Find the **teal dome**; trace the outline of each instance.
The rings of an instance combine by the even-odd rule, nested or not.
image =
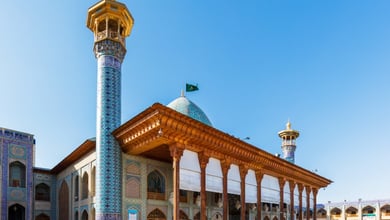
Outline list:
[[[182,96],[174,100],[166,106],[174,110],[201,122],[207,125],[212,126],[211,122],[210,121],[206,115],[198,106],[188,99],[183,95]]]

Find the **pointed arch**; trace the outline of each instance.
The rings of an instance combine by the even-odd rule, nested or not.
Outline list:
[[[39,214],[39,215],[35,217],[35,220],[50,220],[50,217],[47,215],[43,213]]]
[[[16,219],[21,220],[25,220],[25,207],[19,204],[14,204],[8,208],[8,220],[12,220]]]
[[[179,220],[189,220],[188,216],[183,210],[179,210]]]
[[[43,183],[39,183],[41,184],[36,185],[35,190],[35,200],[44,201],[50,201],[50,188],[47,184]]]
[[[79,201],[79,184],[80,180],[78,179],[80,179],[78,174],[77,173],[74,177],[74,201]]]
[[[88,183],[89,185],[89,176],[87,172],[84,172],[82,179],[82,199],[86,199],[88,198],[89,190]]]
[[[85,209],[82,213],[81,218],[81,220],[88,220],[88,213]]]
[[[367,205],[369,206],[365,206],[362,210],[362,213],[365,214],[372,214],[376,212],[376,209],[374,207]]]
[[[349,207],[345,210],[345,211],[347,215],[347,217],[357,217],[358,215],[358,209],[352,206],[351,206]]]
[[[69,188],[67,183],[65,182],[67,181],[63,181],[60,188],[59,193],[58,201],[59,211],[59,220],[69,220],[69,199],[70,201],[69,194]]]
[[[153,210],[148,214],[147,219],[148,220],[166,220],[166,216],[165,215],[160,209],[157,208]]]
[[[147,183],[148,199],[165,200],[165,179],[164,177],[159,171],[155,170],[148,174],[147,179]]]
[[[380,210],[381,214],[383,217],[386,216],[390,216],[390,205],[388,204],[384,205],[383,205]]]
[[[318,218],[326,218],[327,214],[326,210],[323,208],[321,208],[317,211],[316,216]]]
[[[341,215],[341,211],[342,213],[341,209],[336,207],[336,208],[331,209],[330,212],[330,218],[331,220],[336,219],[338,219]]]
[[[25,188],[26,186],[26,166],[22,163],[18,161],[15,161],[9,164],[9,186],[12,187],[18,187]]]
[[[96,166],[94,166],[92,167],[91,176],[91,196],[93,197],[95,196],[96,188]]]

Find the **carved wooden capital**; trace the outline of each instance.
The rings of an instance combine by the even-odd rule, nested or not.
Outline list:
[[[239,170],[241,179],[241,181],[244,181],[246,176],[248,172],[248,168],[247,166],[242,164],[242,165],[239,166]]]
[[[299,183],[297,184],[298,186],[298,190],[300,194],[302,193],[304,188],[303,184]]]
[[[229,168],[230,170],[231,161],[227,159],[224,159],[220,161],[222,172],[224,176],[228,174]]]
[[[313,195],[314,199],[316,197],[318,193],[318,189],[316,188],[312,188]]]
[[[286,182],[285,178],[281,177],[279,177],[278,180],[280,190],[281,192],[284,188],[285,182]]]
[[[311,187],[309,186],[305,186],[306,193],[307,197],[310,197],[311,189]]]
[[[209,161],[209,156],[204,153],[206,152],[201,151],[203,152],[199,152],[198,155],[199,164],[201,169],[205,169]]]
[[[292,180],[287,181],[289,182],[290,195],[291,193],[292,195],[295,189],[295,185],[296,183]]]
[[[176,144],[173,144],[169,146],[170,154],[174,161],[175,160],[179,160],[183,154],[184,150],[184,148],[180,147]]]
[[[261,183],[264,176],[264,174],[262,170],[256,170],[255,172],[257,185],[261,186]]]

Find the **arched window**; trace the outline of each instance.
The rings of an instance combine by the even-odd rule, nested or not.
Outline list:
[[[14,204],[8,208],[8,220],[12,220],[16,219],[21,220],[25,220],[25,209],[22,205],[18,204]]]
[[[39,215],[35,217],[35,220],[50,220],[50,217],[47,215],[43,213],[39,214]]]
[[[316,214],[317,218],[326,218],[327,214],[326,210],[323,208],[319,209],[317,212],[317,216]]]
[[[354,207],[350,206],[352,207],[347,208],[345,211],[347,215],[347,217],[357,217],[358,215],[357,216],[358,212],[358,209]]]
[[[184,211],[180,210],[179,211],[179,219],[182,220],[189,220],[188,216],[187,215]]]
[[[382,206],[380,210],[381,210],[382,216],[390,216],[390,205],[385,205],[383,206]]]
[[[26,186],[26,169],[25,165],[18,161],[16,161],[9,164],[9,186],[12,187],[20,187],[25,188]]]
[[[47,184],[43,183],[39,183],[41,184],[36,185],[35,190],[35,200],[46,201],[50,201],[50,188]]]
[[[88,179],[89,177],[87,172],[85,172],[82,178],[82,199],[87,199],[88,197],[89,190],[88,189],[88,184],[89,180]]]
[[[88,220],[88,214],[86,210],[84,210],[81,217],[81,220]]]
[[[161,193],[165,193],[165,180],[163,176],[157,171],[155,170],[149,174],[147,180],[148,178],[148,192],[154,192]]]
[[[166,220],[166,216],[165,215],[162,211],[158,209],[155,209],[149,213],[147,217],[147,220]]]
[[[376,212],[376,209],[373,207],[371,206],[367,206],[363,208],[362,213],[365,214],[372,214]]]
[[[163,176],[156,170],[148,174],[147,180],[148,188],[147,186],[148,194],[148,199],[165,200],[165,180]]]
[[[91,172],[91,196],[95,196],[96,180],[96,168],[94,165]]]
[[[69,189],[68,184],[64,181],[63,181],[60,188],[58,201],[59,211],[59,220],[69,220]]]
[[[76,175],[74,178],[74,201],[78,201],[79,199],[79,175]]]

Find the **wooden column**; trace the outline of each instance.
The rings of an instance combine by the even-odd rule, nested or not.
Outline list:
[[[179,208],[180,200],[180,159],[183,153],[184,149],[178,148],[177,146],[173,145],[171,146],[170,147],[170,153],[173,160],[173,220],[179,220],[180,212],[180,206]]]
[[[284,217],[284,186],[285,182],[286,182],[284,178],[278,178],[280,192],[280,196],[279,211],[280,211],[279,215],[279,219],[282,220]]]
[[[201,171],[201,187],[200,194],[201,198],[200,215],[200,220],[206,220],[206,198],[207,200],[206,191],[206,167],[208,163],[209,159],[209,157],[203,152],[199,152],[198,155],[199,163]]]
[[[299,203],[298,214],[299,220],[303,220],[302,204],[302,193],[304,188],[302,184],[298,184],[299,199]]]
[[[313,195],[313,220],[314,220],[318,219],[316,218],[317,212],[317,199],[318,189],[314,188],[312,189]]]
[[[230,168],[230,162],[226,160],[222,160],[224,161],[221,161],[221,166],[223,177],[223,220],[228,220],[228,209],[229,205],[228,196],[228,172]]]
[[[305,187],[306,191],[306,220],[310,220],[310,197],[311,187],[309,186],[307,186]]]
[[[294,210],[295,212],[294,205],[295,205],[294,202],[295,197],[294,199],[295,182],[291,180],[289,182],[290,198],[290,220],[295,220],[295,215]]]
[[[261,185],[264,174],[263,175],[262,171],[258,170],[257,172],[256,170],[256,174],[257,190],[257,218],[258,220],[262,220],[262,207],[261,202],[262,198],[261,193]]]
[[[248,168],[246,166],[242,165],[239,168],[240,172],[241,186],[241,191],[240,195],[241,203],[241,220],[246,220],[246,211],[245,194],[245,180],[248,170]]]

